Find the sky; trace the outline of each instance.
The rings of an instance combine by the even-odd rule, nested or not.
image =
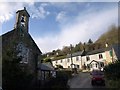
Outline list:
[[[90,39],[94,40],[95,41],[104,33],[109,29],[111,25],[118,25],[118,0],[109,0],[109,2],[103,0],[99,2],[95,0],[91,0],[90,2],[87,0],[76,0],[76,2],[73,2],[73,0],[65,0],[60,2],[57,0],[45,0],[45,3],[40,0],[36,2],[35,0],[24,0],[24,2],[20,0],[20,2],[13,1],[11,0],[8,2],[5,0],[4,1],[0,0],[0,12],[1,10],[0,17],[0,35],[1,35],[12,30],[14,26],[16,17],[16,11],[19,10],[24,9],[25,6],[27,10],[30,15],[29,28],[29,32],[32,37],[42,52],[44,53],[63,48],[63,46],[69,46],[70,44],[74,45],[80,42],[86,42]]]

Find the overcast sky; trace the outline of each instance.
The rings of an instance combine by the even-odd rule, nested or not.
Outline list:
[[[58,49],[59,47],[60,49],[64,46],[68,46],[71,44],[75,45],[81,41],[82,42],[87,42],[90,37],[93,41],[94,41],[98,39],[100,35],[107,31],[110,26],[113,25],[117,25],[118,23],[118,5],[117,1],[119,0],[116,0],[116,2],[113,2],[113,0],[109,0],[112,2],[96,2],[96,0],[91,0],[91,2],[88,2],[88,0],[85,0],[83,3],[83,0],[80,1],[82,2],[68,2],[68,0],[63,0],[67,2],[36,2],[33,0],[25,0],[30,2],[7,2],[4,0],[4,2],[0,2],[0,12],[1,10],[0,17],[0,34],[3,34],[13,29],[15,23],[16,11],[24,8],[25,7],[30,15],[29,28],[29,32],[43,53]],[[59,1],[57,0],[51,0],[52,1]],[[50,0],[46,0],[46,1],[50,1]],[[40,1],[42,0],[38,0]]]

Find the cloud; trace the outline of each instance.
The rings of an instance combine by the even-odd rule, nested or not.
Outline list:
[[[65,21],[67,17],[66,16],[66,12],[64,11],[62,11],[59,13],[58,14],[56,17],[56,21],[60,23],[66,22]]]
[[[16,9],[20,9],[23,5],[22,3],[20,4],[10,2],[12,3],[9,3],[5,2],[7,3],[2,3],[1,1],[0,6],[0,12],[1,10],[0,17],[0,23],[2,24],[4,22],[10,20],[14,15],[14,11],[15,13]],[[14,8],[15,7],[17,8]]]
[[[43,19],[50,14],[50,12],[46,10],[45,11],[45,7],[49,4],[45,3],[41,3],[43,4],[39,4],[39,6],[37,7],[34,5],[33,5],[29,7],[29,11],[31,15],[32,18]]]
[[[104,11],[99,12],[95,12],[91,13],[93,12],[90,13],[90,12],[87,14],[83,16],[81,16],[81,15],[77,17],[75,21],[70,23],[71,24],[65,25],[65,26],[62,30],[60,37],[61,37],[60,40],[61,44],[60,42],[60,48],[63,45],[69,45],[71,42],[71,44],[75,44],[79,42],[80,41],[84,42],[88,40],[90,38],[94,39],[94,41],[103,33],[106,31],[111,24],[117,24],[117,18],[118,20],[117,16],[118,18],[117,14],[115,16],[115,13],[117,13],[117,10],[116,8],[113,9],[109,9],[108,11],[108,9]]]
[[[86,13],[82,17],[80,13],[75,19],[61,27],[61,32],[58,34],[54,36],[47,36],[43,38],[39,37],[40,38],[35,38],[35,40],[36,42],[43,52],[43,53],[54,50],[55,49],[61,48],[60,49],[64,46],[72,44],[74,45],[80,42],[80,41],[82,42],[86,42],[90,38],[95,41],[102,33],[106,32],[109,26],[113,24],[116,24],[117,25],[118,14],[116,13],[118,13],[117,8],[111,8],[103,10],[102,10],[98,12],[99,11],[89,12],[90,13]]]
[[[39,38],[35,38],[33,37],[38,46],[41,50],[44,54],[45,53],[54,49],[54,50],[58,48],[59,43],[57,42],[58,38],[57,36],[52,37],[54,36],[47,36],[49,37]]]
[[[39,2],[39,7],[35,6],[34,0],[29,0],[32,2],[0,2],[0,12],[1,10],[0,17],[0,25],[2,25],[2,23],[7,21],[14,17],[16,11],[19,10],[24,9],[22,8],[26,7],[28,11],[30,14],[30,15],[32,18],[43,19],[48,15],[50,14],[50,12],[45,10],[45,7],[49,4],[45,3],[40,4]]]
[[[9,0],[9,2],[34,2],[32,1],[37,2],[119,2],[119,0]],[[8,0],[0,0],[0,2],[8,2]]]
[[[62,48],[65,44],[65,46],[68,45],[73,44],[73,45],[79,42],[80,41],[84,42],[88,40],[90,38],[96,40],[101,34],[107,30],[108,26],[115,23],[116,24],[117,24],[118,14],[117,15],[118,11],[116,8],[108,8],[104,10],[98,11],[90,10],[91,9],[90,7],[88,11],[90,12],[82,12],[82,15],[80,11],[80,14],[74,18],[68,18],[67,13],[66,11],[62,11],[57,15],[56,19],[59,23],[60,24],[64,22],[64,20],[67,21],[68,19],[68,22],[63,23],[65,24],[60,25],[61,29],[61,32],[58,34],[53,36],[39,37],[35,37],[34,39],[37,44],[43,52],[47,52],[52,50],[55,49]],[[10,2],[0,3],[0,11],[3,13],[0,13],[0,23],[2,23],[9,20],[13,17],[15,13],[14,12],[19,9],[23,9],[24,6],[26,6],[32,18],[44,19],[46,17],[51,13],[44,8],[50,4],[46,3],[40,3],[37,8],[33,0],[31,1],[33,2],[23,2],[19,3],[15,2],[11,3]],[[89,7],[89,5],[87,6]]]

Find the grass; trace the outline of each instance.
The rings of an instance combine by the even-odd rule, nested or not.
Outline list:
[[[120,88],[120,79],[115,79],[117,80],[113,79],[115,80],[111,79],[106,79],[106,86],[109,88]]]

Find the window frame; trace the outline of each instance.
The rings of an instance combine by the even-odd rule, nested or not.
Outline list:
[[[79,61],[79,57],[77,55],[76,60],[77,61]]]
[[[70,62],[70,59],[68,57],[67,62]]]
[[[88,56],[86,56],[86,61],[89,61],[90,59],[90,57]]]
[[[63,62],[61,58],[61,64]]]
[[[101,54],[99,54],[99,59],[103,59],[103,55]]]

